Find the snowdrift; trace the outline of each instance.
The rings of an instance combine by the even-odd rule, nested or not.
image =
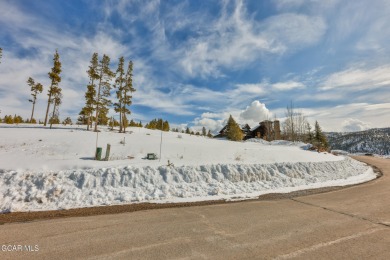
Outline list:
[[[129,166],[95,169],[81,169],[51,172],[31,172],[27,171],[21,172],[0,170],[0,212],[51,210],[119,204],[146,202],[175,202],[226,199],[243,199],[255,197],[265,193],[282,192],[320,187],[345,185],[363,182],[376,177],[372,169],[365,164],[348,158],[342,160],[327,162],[307,162],[260,164],[218,164],[191,166],[170,167],[166,166],[153,167],[147,166],[141,167]]]

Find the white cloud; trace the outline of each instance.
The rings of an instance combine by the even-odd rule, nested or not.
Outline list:
[[[203,126],[215,133],[222,129],[223,126],[225,126],[230,115],[232,115],[236,122],[240,124],[248,124],[252,127],[259,124],[259,122],[267,119],[270,117],[270,113],[264,104],[257,100],[254,101],[248,106],[243,110],[239,110],[235,109],[229,110],[219,113],[211,113],[207,112],[202,114],[201,118],[196,118],[194,121],[195,128],[199,129]]]
[[[322,17],[316,17],[298,14],[288,13],[278,15],[268,18],[265,22],[265,26],[263,34],[267,40],[271,41],[273,46],[277,46],[279,50],[287,51],[289,49],[300,49],[316,43],[322,38],[327,28],[326,24]]]
[[[282,82],[273,84],[272,87],[273,89],[282,91],[296,89],[300,88],[304,88],[306,86],[303,83],[294,81],[290,81],[286,82]]]
[[[240,117],[244,120],[248,120],[252,122],[259,122],[269,118],[270,114],[269,111],[264,104],[259,101],[253,101],[250,106],[247,106],[245,110],[240,113]]]
[[[170,14],[166,24],[164,17],[154,25],[154,29],[158,34],[153,52],[154,56],[164,59],[169,59],[174,62],[178,69],[184,72],[186,76],[193,77],[199,76],[204,77],[224,77],[223,69],[227,68],[231,70],[241,68],[256,61],[266,54],[274,54],[278,55],[306,47],[316,43],[320,40],[327,28],[323,18],[316,16],[310,16],[292,13],[276,15],[261,21],[254,20],[252,14],[248,13],[243,1],[234,2],[234,10],[230,11],[230,1],[225,1],[222,5],[220,17],[215,18],[200,13],[196,15],[196,23],[190,22],[180,14],[175,11]],[[190,37],[179,45],[172,46],[166,36],[167,31],[172,33],[179,28],[195,33],[195,36]],[[174,29],[167,27],[173,23],[172,15],[178,19],[187,21],[179,24],[174,23]],[[166,55],[168,51],[170,55]]]
[[[385,87],[389,87],[390,83],[390,65],[382,66],[370,69],[355,68],[351,68],[343,71],[332,74],[326,78],[324,82],[321,87],[322,90],[328,90],[333,89],[346,88],[350,91],[356,90],[371,89]]]
[[[349,132],[353,132],[366,130],[372,127],[371,126],[371,125],[360,120],[351,118],[347,118],[349,119],[344,120],[342,124],[343,128],[344,131]]]

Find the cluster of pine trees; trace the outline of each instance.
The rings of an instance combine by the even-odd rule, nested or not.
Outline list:
[[[178,128],[174,128],[173,127],[172,132],[179,132],[192,135],[202,136],[206,136],[210,138],[211,138],[214,136],[212,135],[210,130],[207,131],[205,127],[202,128],[202,132],[195,132],[188,127],[187,126],[186,130],[181,130],[180,132]]]
[[[5,118],[0,118],[0,123],[13,124],[18,124],[22,123],[29,124],[37,124],[36,119],[34,118],[26,118],[24,121],[23,118],[19,115],[13,115],[15,116],[9,115],[7,115],[3,117]],[[62,124],[65,125],[71,125],[73,124],[71,119],[72,118],[68,117],[62,121]],[[56,118],[52,118],[49,120],[49,124],[51,122],[54,124],[59,124],[61,123],[58,117]],[[45,123],[41,121],[37,122],[40,124],[44,124]]]
[[[130,120],[130,122],[126,121],[121,123],[127,127],[143,127],[141,120],[139,123],[138,123],[134,121],[132,120],[134,119]],[[109,120],[109,124],[108,124],[111,128],[115,127],[119,127],[120,125],[119,121],[113,118],[113,117]]]
[[[60,74],[62,70],[61,67],[60,57],[56,49],[53,60],[53,66],[51,70],[48,74],[51,81],[50,85],[48,89],[48,100],[45,118],[43,123],[45,127],[49,121],[51,129],[53,123],[54,124],[59,123],[59,107],[62,102],[62,90],[59,85],[61,78]],[[31,93],[32,98],[28,101],[32,103],[32,110],[30,119],[25,121],[25,123],[36,123],[34,116],[34,112],[35,106],[37,99],[37,95],[43,92],[43,86],[41,83],[37,82],[30,76],[27,81],[27,85],[30,87]],[[53,103],[53,108],[50,117],[50,108]],[[7,120],[10,121],[10,119]]]
[[[131,112],[128,107],[132,104],[132,93],[136,91],[132,84],[133,70],[133,62],[129,61],[126,72],[125,69],[125,62],[124,57],[120,57],[116,72],[111,71],[110,66],[110,58],[104,54],[100,61],[98,53],[93,53],[88,71],[89,81],[85,95],[85,105],[79,113],[78,123],[87,125],[87,130],[91,129],[94,122],[94,131],[97,131],[97,125],[108,125],[109,119],[107,116],[110,106],[114,105],[114,109],[119,115],[119,132],[125,132],[128,125],[129,125],[127,117]],[[116,89],[116,102],[113,103],[110,99],[112,88]],[[113,85],[111,82],[115,77]]]
[[[145,125],[145,128],[150,129],[155,129],[164,131],[168,131],[170,130],[170,126],[168,121],[165,120],[165,121],[161,118],[157,119],[154,119],[150,121],[150,122]]]

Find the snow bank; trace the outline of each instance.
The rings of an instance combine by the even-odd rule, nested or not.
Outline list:
[[[218,164],[191,166],[170,167],[166,166],[154,167],[146,166],[142,167],[128,166],[84,170],[80,169],[52,172],[21,172],[0,170],[0,212],[52,210],[118,204],[145,202],[175,202],[223,199],[251,198],[265,193],[280,192],[287,192],[295,190],[328,186],[343,185],[362,182],[376,178],[371,168],[364,164],[346,157],[342,160],[327,162],[310,162],[259,164]]]
[[[290,146],[295,146],[300,148],[304,150],[307,150],[311,148],[312,146],[313,145],[302,142],[295,142],[284,140],[276,140],[270,141],[270,142],[260,138],[252,138],[245,141],[251,143],[259,143],[265,145],[271,145]]]

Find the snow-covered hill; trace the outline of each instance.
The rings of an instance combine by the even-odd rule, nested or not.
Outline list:
[[[243,199],[274,192],[285,192],[302,189],[358,183],[372,179],[376,176],[367,165],[345,157],[308,151],[304,144],[276,141],[271,143],[260,141],[234,142],[176,133],[155,131],[142,128],[129,128],[130,133],[120,134],[105,128],[98,135],[75,126],[50,129],[37,126],[24,125],[14,126],[0,125],[0,212],[61,209],[126,203],[192,201],[223,199]],[[97,137],[99,146],[105,147],[107,143],[111,144],[110,161],[93,161]],[[146,153],[155,153],[159,156],[161,143],[161,160],[145,160]]]
[[[369,153],[381,155],[390,155],[390,128],[378,128],[364,131],[357,132],[339,133],[336,132],[326,133],[328,140],[330,146],[332,150],[341,150],[346,151],[350,153]]]

